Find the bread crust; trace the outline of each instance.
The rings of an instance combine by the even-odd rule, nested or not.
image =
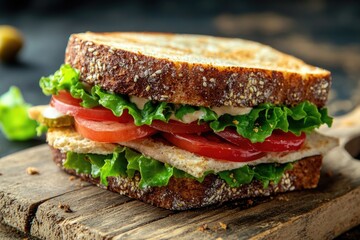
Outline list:
[[[96,37],[96,32],[90,37],[85,34],[75,34],[70,37],[66,51],[65,62],[81,71],[81,80],[90,84],[97,84],[109,91],[122,94],[132,95],[153,100],[164,101],[179,104],[186,104],[211,107],[216,106],[253,107],[263,103],[269,103],[287,105],[295,105],[305,100],[309,101],[320,107],[325,106],[331,83],[331,76],[329,72],[310,66],[295,58],[281,53],[282,58],[296,65],[299,70],[303,66],[307,69],[316,69],[316,71],[303,71],[297,70],[287,71],[278,69],[260,68],[253,68],[241,66],[221,66],[208,63],[196,63],[176,61],[157,56],[145,55],[140,52],[133,52],[115,47],[110,44],[89,40]],[[105,33],[97,33],[100,35]]]
[[[118,177],[108,177],[109,185],[106,187],[100,184],[98,179],[91,178],[92,175],[78,174],[73,170],[65,169],[62,164],[66,158],[66,154],[57,149],[51,147],[54,161],[61,169],[68,173],[79,177],[100,187],[137,199],[155,206],[173,210],[183,210],[203,207],[215,204],[220,204],[229,201],[253,197],[259,197],[272,195],[278,193],[296,190],[314,188],[317,186],[320,176],[320,172],[322,161],[322,156],[320,155],[304,158],[293,164],[293,169],[285,172],[281,180],[278,184],[270,183],[268,188],[264,189],[260,181],[255,180],[249,184],[242,185],[238,188],[232,188],[227,185],[225,181],[219,178],[215,175],[208,175],[202,183],[193,179],[185,178],[171,178],[167,186],[159,187],[148,187],[142,190],[138,186],[140,179],[137,174],[133,179]]]

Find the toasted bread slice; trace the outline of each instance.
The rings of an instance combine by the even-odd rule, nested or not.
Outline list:
[[[178,178],[172,177],[167,186],[159,187],[149,187],[142,189],[138,188],[140,179],[136,174],[133,178],[119,177],[108,177],[108,186],[101,185],[98,178],[94,178],[90,175],[86,174],[77,174],[74,170],[64,169],[63,164],[66,154],[57,149],[52,148],[53,155],[53,159],[58,166],[68,173],[78,176],[83,179],[104,188],[137,199],[155,206],[173,210],[183,210],[202,207],[214,204],[219,204],[224,202],[253,197],[259,197],[272,195],[278,193],[311,188],[315,188],[319,182],[322,159],[320,155],[304,158],[293,164],[293,169],[285,172],[282,177],[281,181],[277,184],[271,182],[267,188],[264,188],[260,181],[254,180],[249,184],[245,184],[237,188],[232,188],[223,180],[212,174],[207,176],[202,183],[190,178]]]
[[[325,104],[330,87],[331,79],[330,72],[319,68],[308,65],[296,58],[277,51],[270,47],[250,41],[207,36],[153,33],[89,33],[74,34],[70,37],[66,51],[65,61],[81,71],[81,80],[90,84],[98,84],[106,90],[150,99],[180,104],[187,104],[199,106],[217,106],[252,107],[265,102],[276,104],[294,105],[307,99],[320,107]]]

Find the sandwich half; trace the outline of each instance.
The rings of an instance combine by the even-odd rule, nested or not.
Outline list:
[[[328,71],[308,65],[298,59],[261,44],[244,40],[206,36],[154,33],[87,33],[71,34],[66,50],[65,63],[52,75],[41,78],[40,85],[44,93],[52,96],[50,105],[34,107],[30,111],[30,116],[40,122],[40,129],[47,129],[47,141],[51,148],[55,163],[66,172],[80,177],[103,188],[167,209],[182,210],[207,206],[244,198],[264,196],[295,190],[314,188],[318,185],[323,155],[337,145],[337,140],[318,133],[314,130],[324,124],[331,126],[332,120],[328,115],[325,105],[331,84],[331,75]]]

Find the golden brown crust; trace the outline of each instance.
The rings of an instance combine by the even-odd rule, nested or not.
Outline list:
[[[284,173],[283,177],[278,184],[270,183],[269,187],[264,189],[261,183],[256,180],[249,184],[243,185],[238,188],[231,188],[225,182],[214,175],[208,175],[202,183],[192,179],[180,178],[171,178],[168,185],[163,187],[149,187],[145,189],[140,189],[138,185],[140,178],[136,175],[133,179],[118,177],[108,177],[109,184],[107,189],[142,201],[151,204],[155,206],[173,210],[183,210],[202,207],[214,204],[220,204],[224,202],[251,197],[259,197],[272,195],[278,193],[303,189],[314,188],[317,186],[320,176],[320,172],[322,161],[322,156],[317,155],[310,157],[304,158],[293,164],[293,169]],[[85,180],[104,188],[106,188],[99,184],[99,180],[93,178],[89,175],[77,174],[75,171],[62,168],[62,163],[65,158],[65,154],[56,149],[52,148],[54,162],[65,171],[71,174],[79,176]]]
[[[102,44],[84,39],[82,34],[75,34],[70,37],[67,48],[65,62],[81,71],[81,80],[91,84],[98,84],[104,89],[118,93],[132,95],[149,99],[180,104],[187,104],[199,106],[221,106],[252,107],[265,102],[276,104],[294,105],[307,99],[320,107],[324,106],[327,98],[331,83],[331,76],[328,71],[322,70],[311,72],[306,72],[297,71],[289,72],[279,69],[254,68],[237,66],[215,66],[211,64],[174,61],[156,56],[145,55],[140,52],[133,52],[113,47],[109,44]],[[288,59],[298,64],[297,68],[301,69],[301,65],[314,68],[290,56],[284,54],[283,59]]]

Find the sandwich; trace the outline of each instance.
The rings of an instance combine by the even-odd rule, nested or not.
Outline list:
[[[337,145],[337,140],[316,132],[321,125],[331,126],[332,120],[325,107],[331,84],[331,74],[326,70],[309,65],[296,58],[259,43],[245,40],[198,35],[154,33],[96,33],[88,32],[71,35],[66,49],[65,62],[54,74],[40,79],[40,86],[46,95],[51,95],[50,105],[33,107],[28,113],[40,123],[39,131],[46,130],[54,162],[67,173],[77,176],[98,186],[159,207],[174,210],[184,210],[248,198],[267,196],[290,191],[315,188],[319,181],[323,155]]]

